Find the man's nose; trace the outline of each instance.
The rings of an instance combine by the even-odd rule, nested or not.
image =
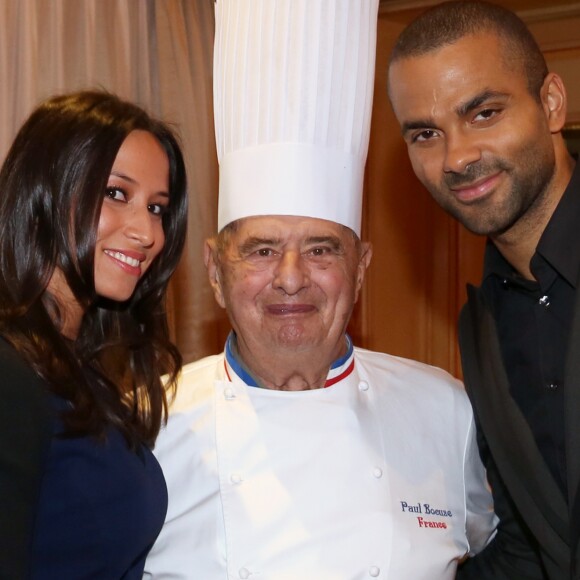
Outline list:
[[[446,146],[444,170],[447,173],[456,173],[460,174],[464,172],[467,166],[480,160],[481,158],[481,149],[473,135],[468,135],[461,131],[457,131],[452,134],[448,134],[446,138]]]

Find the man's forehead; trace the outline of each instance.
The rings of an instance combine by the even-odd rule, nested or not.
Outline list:
[[[512,67],[506,66],[500,52],[495,53],[496,58],[490,54],[488,59],[481,60],[481,51],[494,52],[493,48],[488,49],[477,45],[477,34],[419,56],[404,58],[394,63],[389,71],[389,91],[394,110],[400,122],[410,121],[414,123],[417,116],[422,119],[437,116],[438,111],[461,113],[484,94],[489,97],[510,95],[513,90],[527,90],[526,78]],[[490,35],[478,35],[484,37]]]
[[[398,58],[389,66],[388,75],[389,89],[397,88],[396,82],[401,81],[401,76],[414,75],[420,68],[429,73],[430,78],[439,77],[442,81],[451,79],[458,71],[469,77],[487,72],[498,72],[510,74],[519,69],[516,63],[511,62],[510,54],[513,58],[513,51],[503,37],[491,31],[479,31],[464,36],[452,42],[443,44],[432,49]],[[422,79],[415,77],[410,81],[413,86]]]

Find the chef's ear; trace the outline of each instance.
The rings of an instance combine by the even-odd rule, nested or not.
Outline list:
[[[220,273],[220,261],[217,240],[216,236],[207,240],[206,241],[204,247],[204,262],[208,273],[209,281],[214,293],[214,296],[218,304],[223,308],[225,308],[225,304]]]
[[[373,250],[371,242],[361,242],[359,260],[357,268],[357,276],[356,280],[355,293],[355,303],[358,299],[358,296],[364,280],[367,269],[370,264],[372,258]]]

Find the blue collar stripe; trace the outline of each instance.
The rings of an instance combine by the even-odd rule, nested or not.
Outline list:
[[[232,341],[235,339],[232,331],[227,338],[225,349],[225,355],[227,363],[230,367],[246,385],[256,387],[260,386],[252,376],[243,366],[236,356],[234,354],[232,347]],[[351,338],[346,334],[347,346],[347,353],[332,363],[331,370],[341,367],[352,356],[354,348]]]

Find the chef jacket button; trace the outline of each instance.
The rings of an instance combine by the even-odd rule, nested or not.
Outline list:
[[[249,570],[246,568],[244,567],[239,570],[239,577],[243,580],[245,580],[249,578],[251,574]]]
[[[374,578],[378,577],[380,574],[380,568],[376,566],[372,566],[369,570],[369,575]]]
[[[379,467],[375,467],[373,470],[373,476],[378,479],[382,477],[383,473],[383,470]]]
[[[358,387],[360,391],[364,392],[368,390],[369,389],[369,385],[368,382],[364,381],[360,381]]]
[[[224,398],[227,400],[231,400],[235,399],[235,394],[233,389],[229,387],[227,387],[224,391]]]
[[[238,473],[233,473],[230,475],[230,479],[231,483],[236,484],[238,484],[242,482],[242,476]]]

